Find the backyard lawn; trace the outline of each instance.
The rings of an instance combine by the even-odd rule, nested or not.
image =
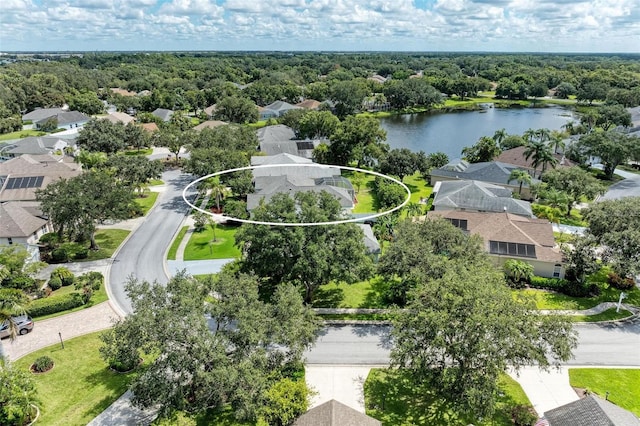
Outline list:
[[[239,249],[235,245],[235,240],[234,236],[238,228],[233,226],[221,225],[217,226],[215,232],[215,239],[211,227],[207,225],[204,231],[200,232],[194,232],[191,236],[185,249],[184,260],[224,259],[231,258],[239,258],[241,254]]]
[[[356,197],[358,201],[353,210],[354,213],[372,213],[378,210],[376,201],[375,201],[372,190],[375,176],[366,174],[359,191],[353,185],[356,191]],[[428,199],[432,192],[433,188],[429,186],[419,172],[414,173],[416,174],[404,178],[403,183],[411,190],[411,194],[410,202],[417,203],[422,199]],[[344,172],[345,177],[350,178],[351,172]]]
[[[387,287],[387,285],[381,277],[374,277],[373,279],[352,284],[340,283],[333,282],[322,286],[315,292],[313,302],[313,308],[383,308],[387,307],[384,303],[383,298],[383,294]]]
[[[102,343],[99,339],[100,331],[66,341],[64,349],[58,344],[39,350],[24,357],[14,363],[18,367],[27,370],[36,358],[46,355],[52,358],[56,364],[48,373],[33,375],[41,402],[41,416],[37,423],[39,425],[75,425],[86,424],[99,414],[124,393],[129,381],[135,373],[121,374],[111,371],[100,357],[98,350]]]
[[[525,406],[532,410],[531,404],[519,384],[505,374],[500,377],[500,387],[502,391],[496,412],[491,418],[480,420],[466,414],[448,402],[435,396],[427,386],[415,386],[409,377],[410,372],[382,369],[372,369],[364,384],[365,406],[367,415],[381,420],[384,425],[488,425],[512,425],[511,409],[516,406]]]
[[[640,369],[620,369],[598,368],[571,368],[569,371],[570,385],[574,387],[586,389],[597,394],[604,399],[609,392],[608,400],[621,407],[633,412],[636,416],[640,416]]]
[[[20,130],[17,131],[0,135],[0,141],[20,139],[32,136],[41,136],[47,134],[41,131],[35,130]]]

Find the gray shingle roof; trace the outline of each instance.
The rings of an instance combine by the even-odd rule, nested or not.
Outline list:
[[[297,109],[301,109],[301,107],[293,105],[283,101],[276,101],[264,107],[264,108],[275,112],[279,115],[283,115],[285,113],[290,110]]]
[[[383,424],[378,420],[373,418],[333,399],[329,401],[309,410],[297,419],[292,426],[380,426]]]
[[[66,147],[69,143],[69,141],[63,140],[54,136],[43,136],[41,137],[29,137],[13,142],[11,147],[6,149],[4,152],[15,155],[30,154],[47,154],[52,152],[55,148],[59,141],[61,141],[60,145]]]
[[[492,212],[506,212],[529,217],[533,216],[530,203],[522,200],[513,199],[511,190],[498,185],[479,181],[459,180],[454,181],[442,181],[437,184],[438,188],[433,203],[435,210],[450,209],[462,209]]]
[[[364,236],[364,243],[366,248],[369,253],[378,254],[382,251],[379,243],[377,239],[374,234],[371,226],[367,224],[357,224],[357,226],[361,228],[363,232]]]
[[[257,208],[263,198],[266,203],[277,193],[287,193],[291,195],[300,192],[308,192],[306,191],[318,192],[325,191],[337,198],[343,208],[353,208],[353,203],[352,198],[346,189],[325,185],[316,185],[314,181],[304,178],[297,178],[293,176],[279,176],[265,178],[258,192],[247,195],[247,209],[250,211]]]
[[[36,121],[37,124],[42,124],[51,118],[56,117],[59,127],[65,126],[69,124],[75,123],[88,122],[90,119],[90,117],[78,111],[70,111],[66,112],[62,112]]]
[[[546,412],[544,414],[545,418],[550,426],[640,426],[640,420],[632,413],[606,400],[600,398],[594,395],[589,396]]]
[[[54,116],[65,111],[61,108],[39,108],[26,114],[22,116],[22,120],[27,121],[25,120],[30,120],[34,122]]]
[[[153,115],[161,119],[166,122],[168,122],[171,118],[171,117],[174,113],[174,111],[168,109],[158,108],[152,112],[152,116]]]
[[[515,185],[514,181],[509,182],[509,177],[511,172],[516,169],[520,169],[520,167],[511,164],[494,161],[490,162],[470,163],[458,160],[458,161],[449,163],[441,168],[435,169],[431,171],[431,176],[438,177],[445,177],[458,179],[475,180],[511,186]],[[536,179],[532,179],[532,183],[540,182]],[[527,187],[526,182],[522,187]]]

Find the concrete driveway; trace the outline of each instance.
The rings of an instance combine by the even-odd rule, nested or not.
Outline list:
[[[305,377],[308,386],[317,393],[311,401],[310,408],[320,405],[332,399],[334,399],[346,405],[363,413],[365,413],[363,386],[372,366],[352,365],[311,365],[307,364],[305,368]]]

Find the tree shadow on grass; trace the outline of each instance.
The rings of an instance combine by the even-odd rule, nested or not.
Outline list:
[[[344,291],[340,288],[331,288],[329,289],[321,287],[316,290],[314,296],[313,303],[313,307],[318,308],[334,308],[339,306],[344,299]]]
[[[454,409],[453,404],[437,396],[430,390],[415,383],[412,379],[411,372],[402,370],[372,370],[364,386],[364,390],[367,414],[382,421],[384,425],[469,425],[468,419],[462,418]]]
[[[367,292],[362,303],[360,304],[359,308],[383,308],[387,307],[385,303],[385,295],[388,290],[389,284],[381,277],[375,277],[370,280],[371,290]]]

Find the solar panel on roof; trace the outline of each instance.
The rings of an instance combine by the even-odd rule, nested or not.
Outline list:
[[[44,176],[34,176],[30,177],[25,177],[9,178],[7,181],[6,189],[16,189],[35,188],[39,188],[43,182]]]

